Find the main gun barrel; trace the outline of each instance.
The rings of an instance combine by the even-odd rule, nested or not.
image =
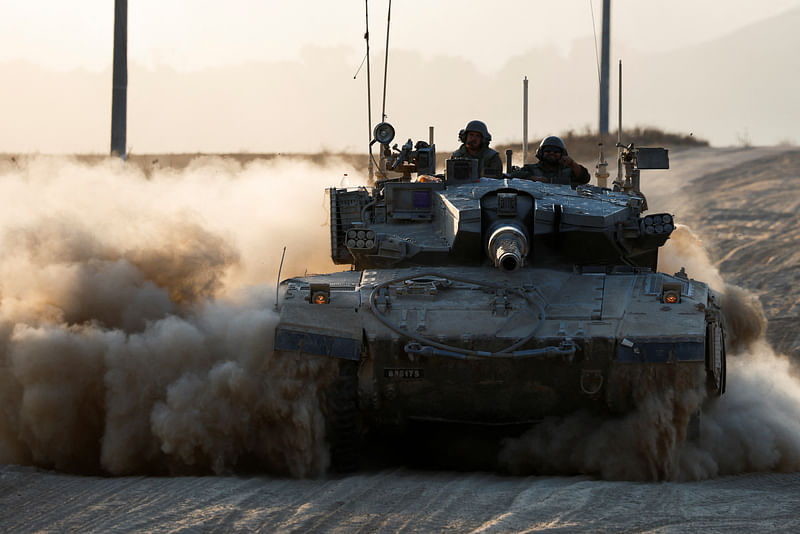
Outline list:
[[[524,231],[517,226],[509,223],[501,226],[494,230],[489,239],[488,244],[488,253],[497,268],[507,272],[513,272],[520,268],[523,264],[528,252],[528,241]]]

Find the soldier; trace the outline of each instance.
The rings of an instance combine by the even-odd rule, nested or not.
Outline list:
[[[536,153],[538,163],[526,164],[520,169],[515,170],[509,173],[509,177],[529,179],[549,183],[570,185],[574,188],[578,185],[589,183],[590,177],[587,169],[568,156],[567,150],[564,141],[556,136],[548,136],[543,139]]]
[[[458,150],[452,153],[452,158],[461,157],[467,157],[478,160],[478,175],[487,177],[500,178],[503,171],[502,161],[498,152],[488,147],[491,140],[491,136],[484,122],[477,120],[472,120],[459,133],[459,139],[462,143]]]

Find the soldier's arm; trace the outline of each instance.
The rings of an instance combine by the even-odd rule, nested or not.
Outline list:
[[[589,183],[591,177],[587,168],[579,164],[576,164],[579,169],[577,173],[573,167],[573,172],[574,178],[571,185],[573,186],[585,184]]]
[[[562,157],[562,163],[569,167],[572,171],[571,187],[574,187],[578,185],[587,184],[590,180],[590,175],[587,169],[569,156]]]

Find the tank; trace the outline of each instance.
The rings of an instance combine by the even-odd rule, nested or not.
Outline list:
[[[275,347],[282,357],[330,360],[338,365],[338,375],[326,389],[327,429],[333,469],[348,470],[357,465],[360,437],[366,429],[389,426],[401,428],[411,420],[491,426],[530,426],[546,417],[567,415],[584,409],[619,415],[635,409],[644,383],[666,386],[686,375],[701,376],[711,397],[725,392],[725,332],[718,296],[703,282],[691,279],[683,271],[672,274],[657,272],[658,252],[676,226],[672,213],[650,214],[639,186],[639,169],[668,168],[668,150],[628,146],[619,148],[619,168],[625,172],[609,188],[590,185],[573,187],[520,179],[479,177],[474,159],[449,159],[444,174],[435,174],[435,146],[422,142],[388,149],[394,130],[385,122],[374,129],[387,169],[397,173],[368,188],[329,188],[331,255],[334,263],[352,266],[350,271],[290,278],[280,282]]]

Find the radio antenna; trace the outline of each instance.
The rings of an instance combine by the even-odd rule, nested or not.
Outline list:
[[[284,246],[278,273],[276,285],[276,291],[275,310],[277,311],[279,307],[278,305],[279,299],[279,291],[281,276],[282,268],[284,261],[286,250],[286,246]]]
[[[618,100],[618,144],[622,144],[622,101],[623,103],[622,94],[622,61],[620,58],[619,63]]]

